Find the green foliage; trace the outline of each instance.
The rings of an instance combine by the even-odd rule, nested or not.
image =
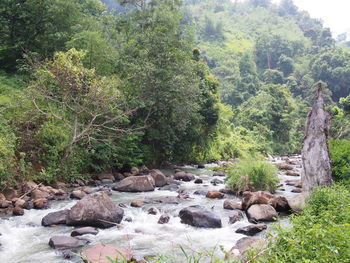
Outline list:
[[[330,140],[329,143],[329,147],[330,155],[332,163],[332,172],[334,180],[338,181],[342,181],[342,180],[350,182],[350,141],[346,140]]]
[[[1,117],[0,122],[0,186],[2,186],[10,180],[11,180],[10,176],[12,175],[12,169],[14,166],[15,158],[15,154],[16,138],[14,134],[11,129],[3,119]]]
[[[344,186],[337,186],[315,189],[311,195],[305,208],[301,214],[292,218],[292,226],[289,228],[280,228],[276,237],[271,241],[269,246],[264,255],[252,262],[307,262],[314,263],[337,262],[348,262],[349,258],[350,244],[348,241],[350,237],[350,192]]]
[[[252,191],[266,190],[272,192],[274,192],[277,187],[279,180],[277,174],[277,168],[273,165],[265,161],[260,160],[252,157],[252,158],[240,160],[229,172],[226,182],[229,188],[237,192]]]

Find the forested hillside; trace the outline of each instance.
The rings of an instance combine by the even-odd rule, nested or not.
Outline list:
[[[1,155],[0,170],[2,184],[8,179],[29,177],[49,181],[59,178],[67,180],[87,174],[109,170],[121,170],[143,164],[154,166],[175,163],[201,162],[246,156],[252,153],[294,153],[299,151],[304,128],[304,119],[315,94],[314,83],[322,81],[326,87],[327,102],[334,115],[332,134],[335,138],[348,138],[348,118],[345,113],[349,106],[350,72],[350,53],[333,39],[329,29],[323,27],[321,21],[310,17],[308,13],[299,11],[292,1],[284,0],[278,5],[266,0],[234,1],[227,0],[147,1],[141,0],[129,1],[65,0],[43,1],[30,0],[23,2],[6,0],[0,2],[0,89],[1,119],[0,151]]]

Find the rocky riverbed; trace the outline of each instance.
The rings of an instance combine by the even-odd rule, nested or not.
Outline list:
[[[208,169],[218,164],[207,165],[203,168],[187,166],[150,172],[149,175],[144,174],[111,184],[113,179],[104,178],[104,185],[87,188],[83,186],[75,189],[68,196],[73,198],[64,198],[65,194],[56,192],[56,196],[62,196],[62,200],[53,200],[40,209],[23,209],[23,216],[0,218],[0,262],[13,263],[41,262],[46,263],[83,262],[77,255],[83,250],[92,247],[96,249],[108,249],[108,247],[97,247],[101,244],[108,244],[128,252],[138,260],[157,255],[171,255],[183,262],[183,255],[178,246],[189,247],[196,251],[212,250],[216,247],[216,256],[224,256],[218,246],[230,251],[234,246],[233,254],[239,253],[251,242],[260,241],[255,237],[249,240],[247,237],[263,235],[269,227],[268,223],[289,210],[289,203],[285,199],[292,200],[300,191],[300,156],[291,156],[287,157],[275,157],[269,160],[280,167],[279,175],[281,184],[277,191],[278,197],[263,192],[257,193],[245,193],[242,198],[224,190],[224,174]],[[93,206],[94,199],[102,196],[107,200],[104,204],[105,210],[97,209],[93,216],[89,211],[84,216],[73,214],[75,207],[84,203],[88,207]],[[99,217],[98,213],[108,214],[105,221],[98,220],[94,223],[88,217]],[[63,210],[71,212],[69,221],[66,214],[56,214],[46,215]],[[71,245],[71,249],[61,250],[66,244]],[[16,199],[8,202],[18,202],[17,208],[21,202]],[[50,226],[50,220],[56,221],[54,226]],[[218,163],[224,167],[226,163]],[[160,174],[166,174],[166,179]],[[89,195],[90,201],[85,197]],[[84,254],[89,255],[89,250]]]

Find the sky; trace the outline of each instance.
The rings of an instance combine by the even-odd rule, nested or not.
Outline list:
[[[299,9],[308,11],[313,18],[320,18],[324,21],[324,25],[330,28],[333,33],[333,38],[342,33],[348,32],[348,39],[350,39],[350,0],[294,0],[295,5],[298,5]],[[274,0],[277,2],[280,0]]]

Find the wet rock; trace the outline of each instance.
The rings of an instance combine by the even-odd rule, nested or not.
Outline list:
[[[301,175],[300,174],[296,172],[290,171],[286,171],[286,175],[291,176],[297,177]]]
[[[161,187],[167,184],[167,179],[165,175],[159,170],[158,169],[154,169],[150,171],[150,174],[153,178],[155,182],[155,186],[157,187]]]
[[[298,188],[294,188],[296,189],[292,189],[291,192],[294,193],[302,193],[302,189]]]
[[[59,211],[50,213],[43,217],[41,223],[42,226],[49,226],[62,224],[66,224],[66,217],[69,211],[68,209],[67,209]]]
[[[213,184],[215,186],[219,184],[223,184],[223,181],[216,178],[212,180],[211,179],[211,184]]]
[[[165,224],[169,222],[170,220],[170,216],[168,214],[164,214],[162,215],[161,215],[158,221],[158,224]]]
[[[236,193],[236,192],[230,189],[225,188],[218,190],[222,193],[226,194],[235,195]]]
[[[226,176],[224,172],[220,171],[216,171],[218,172],[214,172],[213,176],[224,177]]]
[[[164,186],[159,188],[159,190],[175,191],[177,191],[179,189],[179,185],[177,184],[168,184],[170,185],[166,185]]]
[[[229,224],[233,224],[239,221],[243,220],[244,216],[243,215],[240,211],[234,211],[230,213],[229,218]]]
[[[125,220],[124,221],[128,222],[132,222],[133,221],[131,217],[127,217],[123,219]]]
[[[118,173],[114,175],[115,181],[120,181],[124,179],[125,178],[123,174],[119,173]]]
[[[89,234],[93,235],[97,235],[99,231],[95,228],[91,227],[85,227],[81,228],[78,228],[72,231],[71,234],[72,237],[85,235]]]
[[[161,200],[160,199],[160,203],[167,204],[179,204],[181,200],[177,197],[171,196],[169,196],[165,198]]]
[[[181,190],[178,195],[177,198],[180,200],[184,200],[189,199],[191,198],[189,193],[183,190]]]
[[[133,256],[130,251],[120,248],[115,247],[111,245],[99,244],[98,244],[88,249],[86,249],[81,252],[81,256],[88,262],[95,263],[109,263],[111,262],[108,258],[115,260],[118,262],[120,260],[124,262],[124,260],[127,262],[131,262],[133,258]]]
[[[298,188],[302,188],[302,184],[301,180],[287,180],[286,183],[286,185],[293,186]]]
[[[18,197],[18,192],[12,187],[8,187],[8,186],[3,190],[2,191],[3,196],[7,199],[6,200],[10,201],[14,198]]]
[[[152,207],[148,209],[148,214],[150,214],[154,215],[158,214],[158,210],[156,208]]]
[[[91,226],[105,228],[112,227],[120,223],[123,218],[124,212],[121,208],[116,206],[112,200],[106,194],[102,192],[98,192],[86,196],[78,202],[72,207],[67,215],[66,220],[67,225],[80,226]]]
[[[119,203],[118,206],[122,208],[127,208],[127,205],[123,204],[124,203]]]
[[[188,182],[194,180],[195,180],[195,176],[193,174],[184,172],[183,171],[181,172],[176,172],[174,176],[174,179],[177,180]]]
[[[95,192],[96,192],[96,190],[88,186],[85,186],[80,189],[87,194],[91,194]]]
[[[197,165],[198,170],[199,169],[204,169],[205,168],[205,164],[201,164],[203,163]]]
[[[101,182],[103,184],[110,184],[114,183],[115,180],[106,179],[102,179]]]
[[[236,243],[236,245],[230,250],[230,254],[235,257],[243,255],[245,252],[251,249],[260,249],[263,247],[264,241],[262,238],[258,237],[245,237],[241,239]]]
[[[47,198],[51,195],[49,193],[38,189],[34,190],[31,193],[31,197],[34,199],[45,198]]]
[[[208,191],[208,193],[206,195],[207,198],[216,199],[220,199],[224,198],[225,195],[222,193],[218,191]]]
[[[267,225],[265,224],[253,224],[251,225],[250,225],[240,228],[235,231],[237,233],[243,234],[249,236],[253,236],[258,233],[266,229],[267,227]]]
[[[86,240],[81,240],[73,237],[65,236],[55,236],[51,238],[50,239],[49,244],[52,248],[59,249],[72,249],[81,247],[86,245],[89,242]]]
[[[139,192],[154,191],[155,187],[155,182],[152,176],[148,175],[144,175],[146,176],[132,176],[124,179],[116,184],[115,185],[112,189],[117,191],[126,192]]]
[[[284,163],[282,163],[276,164],[280,170],[293,170],[293,166],[290,164],[286,162]]]
[[[141,207],[145,204],[141,201],[134,201],[132,202],[131,202],[130,206],[133,207]]]
[[[47,209],[49,206],[48,200],[45,198],[37,198],[39,199],[35,199],[33,202],[34,208],[37,209]]]
[[[79,199],[79,200],[86,196],[87,195],[84,191],[80,190],[75,190],[71,192],[70,197],[70,198],[75,199]]]
[[[206,196],[208,192],[207,190],[197,190],[192,194],[197,195],[199,195]]]
[[[199,178],[195,179],[194,183],[197,184],[202,184],[203,182],[203,180]]]
[[[247,211],[247,215],[249,220],[253,222],[268,221],[275,221],[278,217],[278,215],[276,211],[271,205],[261,204],[253,204]]]
[[[191,206],[186,208],[185,208],[180,211],[179,216],[181,219],[181,223],[182,223],[197,227],[212,228],[220,228],[222,227],[221,218],[216,215],[210,211],[206,210],[204,207],[198,206]]]
[[[16,206],[13,210],[13,215],[16,216],[20,216],[24,215],[24,211],[22,207]]]
[[[183,170],[176,168],[178,169],[173,170],[175,171],[175,173],[183,172]]]
[[[242,210],[242,205],[236,201],[232,200],[225,200],[223,206],[224,209],[233,210],[237,210],[235,209]]]

